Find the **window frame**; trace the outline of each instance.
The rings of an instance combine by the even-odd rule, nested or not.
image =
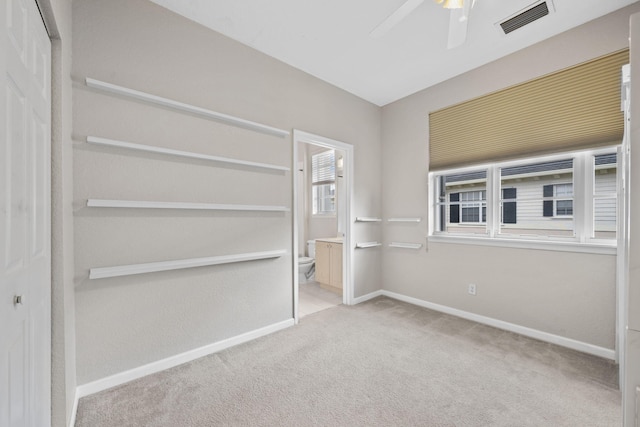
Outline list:
[[[335,149],[327,149],[311,154],[310,159],[311,170],[310,177],[311,186],[310,199],[310,211],[313,217],[319,217],[328,218],[337,216],[337,203],[336,168]],[[315,166],[314,157],[327,155],[325,154],[330,153],[333,157],[333,179],[327,179],[319,180],[314,182],[314,173],[316,169]],[[320,210],[321,205],[325,205],[320,201],[328,199],[332,199],[333,205],[333,210]],[[329,197],[320,197],[321,189],[326,187],[328,186],[330,192],[333,191],[333,196]],[[326,178],[323,173],[322,177]]]
[[[313,216],[328,217],[336,216],[336,187],[335,182],[326,182],[320,183],[312,184],[311,199],[312,208],[311,211]],[[321,209],[321,206],[324,206],[326,201],[331,199],[333,206],[333,210],[329,210]],[[325,187],[329,193],[333,192],[333,195],[328,196],[320,195],[320,193],[324,191]]]
[[[597,155],[617,153],[617,170],[620,171],[621,148],[618,144],[598,149],[582,150],[550,155],[534,156],[522,159],[470,166],[429,172],[429,207],[428,242],[435,242],[469,244],[562,251],[615,254],[617,246],[617,239],[595,239],[594,210],[596,197],[595,190],[595,174],[596,166],[593,160]],[[556,216],[557,210],[555,200],[553,207],[554,218],[563,219],[574,218],[574,236],[525,236],[501,234],[500,229],[502,218],[500,169],[509,167],[525,165],[533,163],[558,161],[565,159],[573,159],[573,215]],[[486,234],[451,233],[436,230],[440,223],[441,210],[438,202],[439,178],[444,175],[486,171]],[[621,185],[620,180],[621,174],[616,175],[616,191],[619,195]],[[615,221],[619,221],[620,214],[617,210]],[[554,199],[556,192],[554,183]]]
[[[564,219],[573,218],[574,203],[573,194],[574,196],[573,187],[573,182],[568,183],[559,183],[553,184],[554,202],[553,213],[553,218],[559,218]],[[570,200],[571,204],[571,214],[562,214],[558,213],[558,202],[565,202]],[[571,192],[570,196],[563,194],[558,195],[558,186],[571,186]]]
[[[460,212],[460,224],[464,225],[466,224],[471,225],[486,224],[486,190],[468,190],[459,192],[460,196],[459,206]],[[463,209],[472,209],[477,211],[478,217],[478,221],[465,221],[464,218],[465,214]],[[473,193],[480,193],[480,199],[463,200],[462,194],[470,194]]]

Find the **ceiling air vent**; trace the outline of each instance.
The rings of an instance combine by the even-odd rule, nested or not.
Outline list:
[[[550,10],[546,0],[535,5],[499,23],[500,26],[506,35],[507,34],[520,28],[549,14]]]

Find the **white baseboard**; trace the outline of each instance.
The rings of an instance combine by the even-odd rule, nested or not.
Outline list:
[[[142,377],[168,369],[194,360],[226,349],[290,327],[294,325],[294,318],[287,320],[252,331],[192,350],[113,375],[108,377],[78,386],[76,390],[76,401],[81,398],[131,381]]]
[[[568,338],[537,330],[503,321],[457,309],[442,305],[437,304],[389,291],[383,290],[379,294],[401,301],[459,317],[479,323],[485,324],[493,327],[516,333],[525,336],[565,347],[585,353],[608,359],[615,360],[616,356],[615,350],[605,348]]]
[[[379,290],[353,299],[352,301],[352,305],[355,305],[369,300],[377,297],[383,295],[383,290]]]
[[[111,388],[145,376],[165,370],[252,340],[295,325],[294,318],[284,321],[214,343],[183,353],[85,384],[78,386],[76,390],[70,423],[70,427],[74,426],[77,412],[79,399],[86,396]],[[415,298],[385,290],[379,290],[353,299],[353,305],[358,304],[372,299],[379,296],[383,296],[430,309],[526,336],[611,360],[615,360],[615,350],[608,349],[579,341],[522,326]]]
[[[76,388],[76,392],[74,394],[74,401],[73,403],[71,417],[69,423],[69,427],[75,427],[77,412],[79,400],[80,396]]]

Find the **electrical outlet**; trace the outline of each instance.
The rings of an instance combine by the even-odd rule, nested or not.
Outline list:
[[[468,293],[475,296],[476,294],[476,285],[474,284],[469,284],[468,287]]]

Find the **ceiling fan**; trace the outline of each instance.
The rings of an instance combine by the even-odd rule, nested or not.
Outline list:
[[[465,42],[466,38],[469,14],[476,0],[435,0],[437,4],[442,4],[445,9],[450,9],[450,16],[448,40],[447,48],[451,49],[461,45]],[[369,35],[376,38],[381,37],[398,24],[424,2],[424,0],[407,0],[397,9],[379,24]]]

